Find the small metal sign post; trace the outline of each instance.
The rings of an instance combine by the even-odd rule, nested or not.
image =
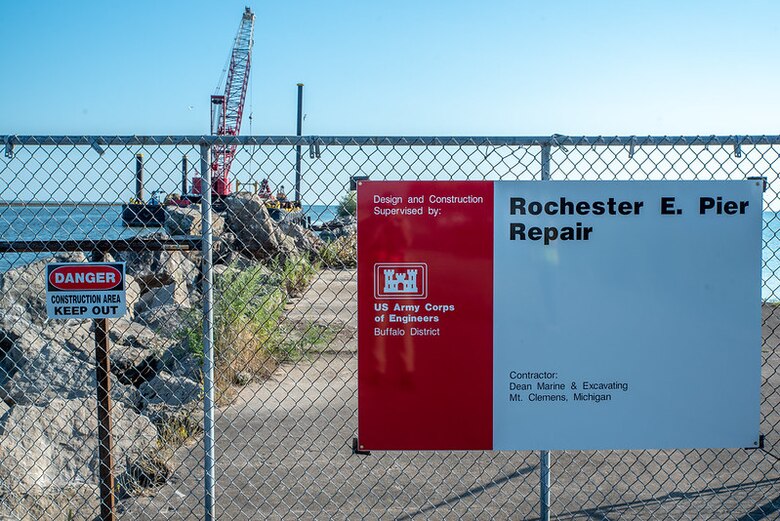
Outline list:
[[[99,455],[100,494],[101,500],[101,519],[114,521],[116,511],[114,491],[112,426],[111,413],[111,395],[110,342],[108,333],[109,327],[107,318],[94,318],[95,329],[97,398]],[[95,251],[92,255],[92,262],[101,262],[105,259],[102,251]],[[124,294],[124,270],[122,270],[122,288]]]
[[[125,263],[104,263],[105,255],[100,249],[92,252],[91,263],[50,263],[46,268],[47,295],[47,314],[49,319],[73,319],[90,318],[94,320],[95,342],[96,382],[99,454],[99,483],[101,503],[100,520],[113,521],[116,517],[116,503],[114,491],[112,422],[111,417],[111,388],[110,347],[108,318],[117,318],[126,314],[125,275]]]

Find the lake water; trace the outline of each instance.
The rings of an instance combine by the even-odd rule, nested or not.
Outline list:
[[[127,228],[123,226],[121,218],[121,206],[102,206],[80,205],[78,206],[36,206],[22,207],[0,206],[0,240],[8,241],[19,240],[74,240],[90,238],[109,239],[118,239],[144,235],[156,232],[161,228]],[[0,253],[0,272],[50,256],[46,253]],[[322,205],[304,205],[304,211],[314,224],[334,219],[338,207]]]
[[[76,206],[0,207],[0,229],[2,229],[2,240],[32,240],[101,238],[114,239],[136,236],[156,232],[158,228],[134,229],[125,228],[121,221],[121,206],[105,206],[99,207],[82,205]],[[762,284],[762,299],[767,300],[780,301],[780,213],[764,212]],[[47,254],[19,253],[0,254],[0,272],[50,255]],[[304,206],[304,210],[313,223],[327,222],[336,216],[337,206],[316,205]]]

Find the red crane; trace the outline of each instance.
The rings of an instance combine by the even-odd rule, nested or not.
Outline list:
[[[248,6],[246,7],[232,49],[224,94],[211,96],[211,134],[219,136],[235,136],[239,135],[246,96],[251,62],[251,51],[253,43],[253,33],[255,16]],[[231,194],[230,168],[237,149],[237,145],[213,145],[211,153],[212,196],[223,197]],[[193,184],[193,192],[201,194],[200,179],[195,178]]]

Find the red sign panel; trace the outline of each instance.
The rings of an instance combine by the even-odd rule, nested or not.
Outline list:
[[[358,191],[359,442],[363,450],[427,450],[492,449],[493,304],[492,299],[493,219],[493,182],[402,182],[360,181]]]
[[[60,266],[50,270],[48,280],[52,290],[71,291],[101,291],[117,289],[122,289],[122,273],[115,267],[105,264],[73,264]]]

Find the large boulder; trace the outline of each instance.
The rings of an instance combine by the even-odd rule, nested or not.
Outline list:
[[[140,297],[135,307],[135,313],[139,314],[151,309],[166,306],[175,306],[187,309],[191,307],[191,303],[189,293],[183,284],[172,283],[167,285],[151,288]]]
[[[147,250],[142,252],[129,251],[121,253],[121,260],[126,261],[126,272],[133,277],[139,286],[140,299],[150,289],[175,284],[187,289],[194,285],[198,276],[198,267],[180,251],[151,251]]]
[[[27,360],[38,355],[46,344],[46,340],[42,337],[40,329],[24,316],[4,311],[0,312],[0,386],[10,379]]]
[[[58,255],[40,260],[29,264],[0,273],[0,311],[26,315],[28,319],[36,324],[42,324],[47,320],[46,306],[46,279],[45,275],[46,265],[53,262],[84,262],[87,258],[81,253]]]
[[[189,380],[199,382],[203,380],[202,362],[190,352],[187,343],[183,342],[171,348],[163,357],[161,361],[163,366],[167,372],[176,377],[184,377]]]
[[[200,207],[188,206],[190,207],[172,207],[168,208],[164,226],[168,234],[172,236],[188,235],[191,236],[200,236],[202,233],[202,226],[201,211]],[[214,236],[218,236],[223,233],[225,226],[225,219],[219,214],[212,211],[212,232]]]
[[[98,488],[97,484],[79,483],[72,483],[65,486],[36,487],[34,491],[27,491],[23,493],[3,492],[0,485],[0,520],[27,521],[60,521],[64,519],[71,521],[94,521],[96,512],[100,511],[100,501]]]
[[[126,299],[127,315],[131,317],[135,316],[135,307],[139,300],[141,295],[141,286],[132,275],[126,275],[126,291],[125,289]]]
[[[48,342],[36,354],[24,358],[16,365],[12,374],[8,374],[0,386],[0,400],[17,405],[46,404],[60,398],[72,399],[96,396],[97,384],[94,364],[80,359],[64,346],[54,342]],[[121,384],[114,375],[111,375],[112,397],[114,401],[132,407],[136,405],[140,399],[138,392],[134,387]]]
[[[325,243],[314,233],[310,230],[303,227],[299,224],[283,220],[278,224],[283,233],[289,237],[294,241],[295,246],[298,251],[311,255],[317,255]]]
[[[95,398],[83,398],[71,399],[57,398],[44,405],[16,405],[0,421],[0,481],[12,492],[27,494],[41,493],[53,487],[67,488],[74,483],[96,484],[99,477],[97,404]],[[156,449],[157,430],[149,419],[120,404],[115,404],[112,409],[115,473],[119,476],[125,472],[127,465]]]
[[[214,237],[212,258],[214,266],[221,265],[225,265],[230,264],[238,258],[238,252],[237,250],[240,245],[238,243],[235,234],[229,232],[225,232],[218,236]],[[199,251],[197,255],[201,255]]]
[[[147,354],[155,354],[160,355],[170,347],[174,342],[166,336],[162,336],[149,327],[141,323],[122,319],[119,319],[111,323],[110,336],[111,341],[116,345],[132,347],[143,350]]]
[[[154,331],[158,335],[170,339],[177,338],[180,336],[182,328],[186,326],[185,322],[191,311],[183,309],[176,305],[162,305],[164,306],[150,308],[145,310],[137,315],[134,320],[138,323],[143,325]]]
[[[128,385],[139,385],[145,381],[154,377],[159,367],[161,358],[176,341],[171,338],[160,335],[142,323],[127,320],[123,318],[109,322],[109,330],[111,371],[121,383]],[[66,346],[82,361],[93,364],[95,359],[95,352],[94,331],[89,331],[89,337],[80,343],[66,342]]]
[[[149,404],[165,404],[171,406],[183,406],[192,402],[199,401],[202,393],[201,385],[193,380],[182,376],[175,376],[161,371],[155,378],[143,384],[139,389],[142,399],[142,404],[144,407]]]
[[[340,237],[356,235],[357,231],[357,220],[355,216],[341,216],[319,225],[312,226],[312,229],[318,232],[321,239],[325,241],[332,241]]]
[[[203,430],[203,408],[201,403],[202,391],[201,385],[197,382],[184,376],[176,376],[161,371],[154,379],[145,383],[139,389],[142,396],[142,413],[148,417],[162,433],[185,431],[189,436]]]
[[[285,248],[289,248],[289,243],[285,243],[285,235],[280,229],[277,223],[270,215],[262,199],[258,195],[239,193],[234,197],[227,200],[227,223],[229,230],[236,236],[235,248],[252,257],[262,259],[276,256],[280,253],[285,254]]]

